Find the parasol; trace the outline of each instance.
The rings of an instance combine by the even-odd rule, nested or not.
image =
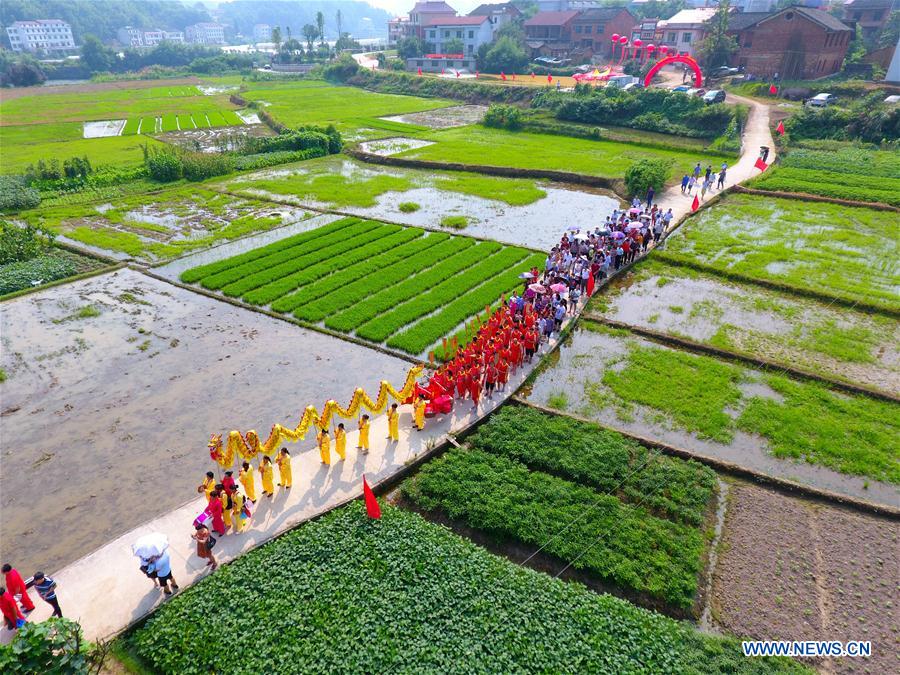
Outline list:
[[[529,284],[528,289],[535,293],[546,293],[547,291],[546,287],[539,283]]]
[[[560,283],[555,283],[550,286],[550,290],[556,293],[564,293],[567,289],[567,285]]]
[[[151,533],[141,537],[135,542],[132,545],[133,554],[138,557],[146,560],[160,555],[168,548],[169,544],[167,537],[161,533]]]
[[[524,272],[519,275],[520,280],[521,279],[530,279],[535,278],[533,274],[529,272]]]

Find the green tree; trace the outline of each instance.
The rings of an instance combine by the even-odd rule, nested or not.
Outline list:
[[[498,39],[487,51],[483,60],[478,63],[481,69],[488,72],[509,72],[514,73],[521,70],[527,65],[528,59],[523,47],[509,37],[505,36]]]
[[[280,51],[280,47],[282,40],[281,30],[279,26],[275,26],[272,31],[271,39],[274,44],[276,53]]]
[[[882,29],[877,41],[877,45],[879,48],[892,46],[896,45],[900,36],[900,10],[894,10],[891,14],[888,20]]]
[[[704,64],[708,68],[726,65],[738,47],[736,39],[728,34],[729,16],[731,8],[729,0],[722,0],[712,18],[706,24],[706,36],[698,44],[698,49]]]
[[[655,159],[642,159],[630,165],[626,170],[624,180],[629,194],[643,197],[649,187],[653,187],[655,191],[661,190],[664,186],[670,171],[669,163],[663,160]]]
[[[311,24],[307,24],[303,26],[302,31],[308,46],[308,52],[312,53],[314,49],[314,43],[319,34],[317,27]]]
[[[411,36],[400,39],[397,44],[398,56],[403,59],[415,58],[423,56],[428,50],[428,43],[416,36]]]
[[[81,49],[81,61],[92,73],[112,71],[118,60],[116,53],[110,48],[104,46],[99,39],[92,35],[88,35],[84,39]]]
[[[458,38],[454,38],[444,43],[444,53],[451,54],[460,54],[464,53],[464,44],[462,40]]]
[[[316,24],[321,45],[325,43],[324,28],[324,14],[320,11],[316,13]]]

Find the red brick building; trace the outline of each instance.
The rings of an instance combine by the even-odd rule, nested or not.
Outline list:
[[[530,57],[542,56],[567,57],[572,49],[572,24],[579,13],[575,11],[563,11],[559,12],[539,12],[523,23],[526,37],[526,45],[530,52]]]
[[[611,7],[584,10],[577,15],[572,22],[572,30],[571,34],[573,49],[580,48],[581,51],[606,57],[611,56],[612,45],[611,38],[613,34],[630,36],[637,20],[625,7]]]
[[[817,79],[839,71],[854,34],[852,29],[828,13],[815,9],[803,7],[789,7],[772,14],[750,17],[745,21],[735,15],[731,30],[737,39],[739,48],[732,58],[733,65],[745,67],[747,73],[765,77],[772,77],[777,73],[783,79]]]

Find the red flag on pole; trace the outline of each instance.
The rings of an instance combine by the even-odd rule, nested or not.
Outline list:
[[[460,76],[460,74],[458,70],[454,72],[456,73],[455,74],[456,78],[459,78]]]
[[[547,78],[548,83],[552,83],[553,79],[552,75],[548,73]]]
[[[700,204],[698,196],[695,195],[691,206],[691,210],[694,211],[698,210]]]
[[[420,66],[417,71],[417,75],[420,76],[422,76],[422,69]]]
[[[506,81],[507,78],[506,77],[505,73],[501,71],[501,77],[502,81]]]
[[[588,278],[586,290],[587,297],[591,297],[593,295],[595,287],[595,282],[594,275],[590,274]]]
[[[785,133],[785,128],[783,122],[781,120],[776,128],[777,133],[778,133],[783,136]]]
[[[364,474],[363,477],[363,490],[365,503],[368,517],[372,519],[380,519],[381,515],[380,507],[374,494],[368,484]]]
[[[769,89],[769,93],[772,95],[776,95],[778,90],[776,85],[772,84]]]
[[[535,74],[532,70],[531,74],[531,78],[534,79],[535,79]]]
[[[475,74],[475,78],[478,79],[479,77],[479,71],[476,70]]]
[[[762,160],[762,158],[761,157],[756,160],[754,166],[761,171],[765,171],[768,167],[768,164]]]
[[[512,80],[515,81],[516,79],[516,75],[514,72],[512,75]]]
[[[445,73],[445,71],[443,67],[442,67],[441,71],[441,75],[444,75]]]

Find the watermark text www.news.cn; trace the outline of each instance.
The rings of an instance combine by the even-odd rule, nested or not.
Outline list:
[[[742,641],[742,649],[745,656],[775,656],[798,657],[870,657],[872,652],[870,641],[788,641]]]

